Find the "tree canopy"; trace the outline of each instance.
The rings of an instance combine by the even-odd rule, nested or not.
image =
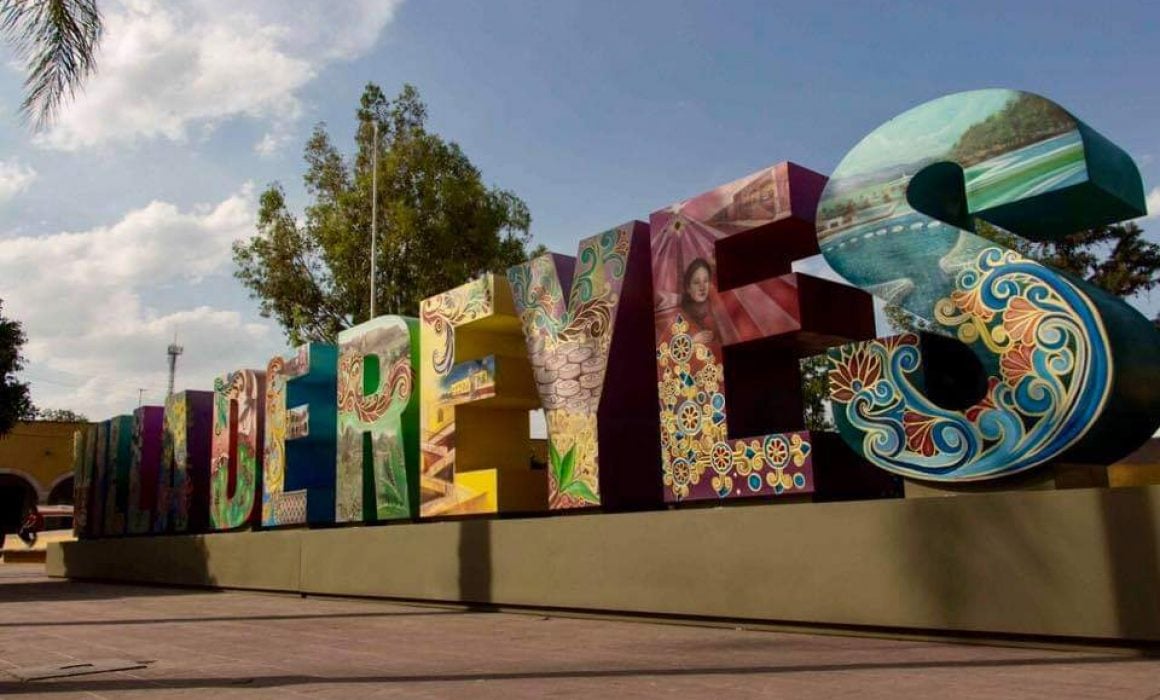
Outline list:
[[[417,315],[420,300],[459,285],[484,272],[500,272],[527,259],[531,216],[525,203],[511,192],[485,185],[480,172],[456,144],[426,130],[427,109],[415,87],[407,85],[391,100],[373,83],[366,86],[358,107],[354,155],[346,157],[333,143],[324,123],[316,126],[305,147],[305,187],[311,200],[300,219],[290,210],[283,188],[275,182],[261,194],[256,237],[234,244],[235,274],[259,302],[262,315],[276,319],[293,345],[310,341],[333,342],[340,330],[368,319],[374,147],[374,123],[378,124],[377,218],[378,222],[376,314]]]
[[[8,434],[17,421],[29,417],[34,411],[27,384],[19,381],[15,375],[23,368],[24,360],[21,351],[26,339],[20,322],[6,318],[0,313],[0,435]]]
[[[46,409],[33,409],[31,414],[30,419],[38,421],[67,422],[87,422],[87,418],[85,415],[70,409],[58,409],[48,408]]]

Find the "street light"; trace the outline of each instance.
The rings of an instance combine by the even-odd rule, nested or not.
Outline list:
[[[372,216],[371,249],[370,308],[369,320],[375,318],[375,313],[377,258],[377,173],[378,147],[378,123],[376,118],[373,124],[373,135],[372,148],[373,152],[372,163]]]

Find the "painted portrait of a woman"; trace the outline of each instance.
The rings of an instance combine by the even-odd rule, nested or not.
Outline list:
[[[711,264],[703,258],[696,258],[687,267],[683,276],[681,302],[681,314],[690,325],[690,331],[696,342],[703,343],[718,341],[716,321],[712,313],[710,299],[713,282]]]

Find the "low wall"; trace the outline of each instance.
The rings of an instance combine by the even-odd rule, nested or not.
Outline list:
[[[460,602],[747,619],[776,623],[897,628],[928,632],[1030,635],[1160,642],[1160,486],[1125,488],[1014,492],[917,499],[818,504],[770,504],[606,515],[602,514],[513,519],[481,519],[381,526],[84,541],[51,546],[48,573],[57,576]]]

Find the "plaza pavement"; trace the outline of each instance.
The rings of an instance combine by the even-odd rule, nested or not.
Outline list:
[[[1160,660],[1116,649],[1066,650],[831,636],[630,621],[568,618],[403,605],[386,602],[74,582],[47,579],[39,565],[0,565],[0,696],[7,698],[236,697],[384,698],[669,697],[899,698],[1022,697],[1160,698]],[[144,668],[24,682],[34,668],[106,661],[134,662]]]

